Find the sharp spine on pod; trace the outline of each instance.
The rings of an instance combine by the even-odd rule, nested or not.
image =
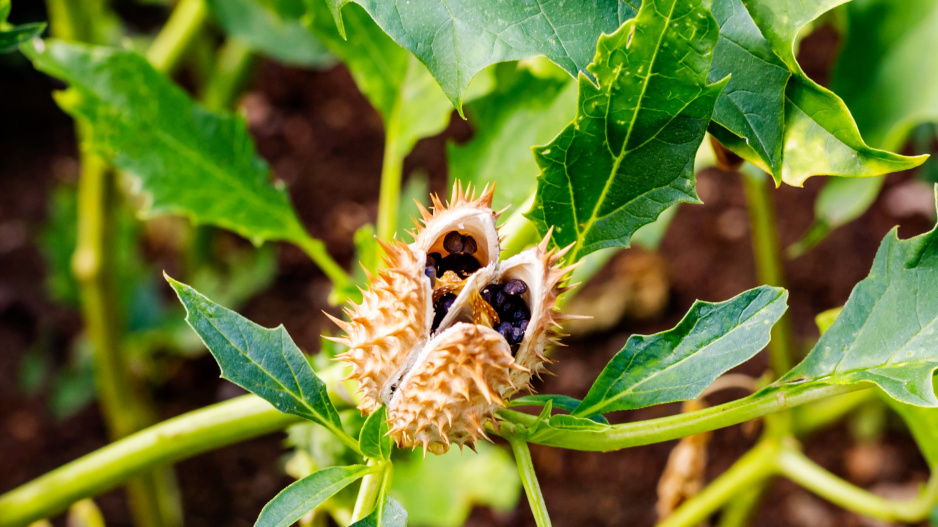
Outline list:
[[[572,267],[560,268],[557,263],[567,250],[548,250],[549,233],[539,245],[500,262],[500,246],[496,224],[499,214],[491,208],[494,186],[485,188],[477,199],[470,188],[457,183],[447,204],[432,195],[432,211],[420,206],[421,218],[413,234],[414,243],[382,242],[385,266],[376,276],[368,275],[370,284],[361,302],[346,309],[347,322],[331,317],[347,335],[336,340],[350,348],[336,358],[352,365],[349,378],[359,381],[362,413],[371,413],[381,405],[387,406],[390,434],[401,448],[419,447],[437,454],[446,452],[451,444],[473,448],[480,437],[485,438],[484,425],[495,422],[494,412],[511,396],[522,390],[532,391],[531,377],[545,371],[548,360],[544,352],[547,345],[557,344],[560,315],[556,313],[557,296],[567,289],[562,284]]]

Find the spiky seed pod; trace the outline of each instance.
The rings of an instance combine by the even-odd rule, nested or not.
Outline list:
[[[508,344],[502,336],[488,327],[466,323],[457,323],[433,338],[420,353],[412,369],[401,379],[399,388],[388,403],[390,432],[401,444],[407,446],[422,445],[424,449],[436,454],[445,453],[451,443],[473,445],[480,436],[485,436],[484,425],[494,419],[494,409],[505,404],[501,396],[513,389],[509,372],[523,369],[513,361]]]
[[[333,319],[348,335],[335,340],[350,348],[336,358],[352,365],[349,378],[359,381],[362,397],[359,407],[366,415],[384,404],[388,409],[390,433],[400,447],[419,447],[437,454],[446,452],[451,444],[474,446],[479,437],[485,437],[484,426],[494,420],[494,410],[505,405],[505,398],[530,387],[531,376],[545,370],[545,346],[557,343],[560,316],[555,311],[558,295],[566,289],[561,285],[570,268],[562,269],[556,265],[565,252],[547,250],[550,234],[536,247],[499,263],[500,249],[496,223],[499,214],[491,209],[494,188],[485,188],[478,199],[458,182],[447,205],[432,195],[433,211],[421,207],[422,223],[417,223],[413,244],[383,243],[386,267],[375,276],[369,276],[370,285],[361,303],[346,310],[349,322]],[[479,294],[486,287],[500,287],[512,279],[524,281],[524,286],[516,283],[507,292],[514,298],[497,309]],[[513,312],[525,320],[499,321],[498,310],[520,301],[524,304]],[[499,323],[507,328],[501,333],[493,328]]]

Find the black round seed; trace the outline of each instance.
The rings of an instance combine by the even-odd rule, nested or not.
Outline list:
[[[463,251],[463,236],[456,231],[450,231],[444,238],[443,246],[446,251],[452,254],[461,254]]]
[[[507,298],[507,296],[502,289],[496,292],[493,298],[494,301],[493,306],[497,309],[501,308],[504,304]]]
[[[500,285],[496,284],[489,284],[480,290],[480,295],[485,302],[491,304],[496,293],[501,290]]]
[[[514,321],[519,322],[523,320],[530,320],[530,314],[520,310],[513,312],[511,318]]]
[[[524,338],[524,330],[517,327],[513,327],[511,331],[511,336],[508,340],[510,344],[518,344],[522,342]]]
[[[510,323],[506,322],[502,322],[496,327],[496,331],[499,333],[511,344],[511,339],[512,333],[514,328],[512,327]]]
[[[437,267],[439,264],[442,258],[440,253],[429,253],[427,256],[426,267]]]
[[[431,287],[434,286],[437,279],[436,268],[432,266],[427,266],[425,269],[425,275],[429,277],[431,282]]]
[[[513,279],[504,284],[504,290],[507,294],[514,295],[520,295],[525,293],[528,289],[526,283],[521,280],[517,279]]]
[[[462,251],[464,254],[471,255],[477,252],[477,243],[471,236],[465,235],[467,236],[462,236]]]
[[[529,323],[529,320],[522,320],[517,324],[517,328],[524,332],[527,328]]]
[[[455,294],[449,293],[445,293],[440,299],[439,303],[440,309],[442,309],[444,313],[449,311],[455,301],[457,297]]]
[[[439,298],[434,307],[435,309],[435,313],[432,330],[435,330],[440,324],[457,298],[455,294],[450,293],[446,293]]]

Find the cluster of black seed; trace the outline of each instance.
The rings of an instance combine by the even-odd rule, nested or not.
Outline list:
[[[467,278],[481,268],[479,261],[473,256],[477,251],[477,243],[471,236],[459,234],[456,230],[448,233],[444,239],[444,249],[451,254],[443,258],[440,253],[429,253],[427,259],[425,273],[431,280],[431,286],[434,286],[437,278],[442,276],[447,271],[453,271],[462,279]]]
[[[531,317],[530,311],[522,296],[528,289],[527,285],[523,280],[513,279],[503,284],[489,284],[480,291],[480,296],[494,308],[499,317],[500,323],[495,328],[506,340],[510,344],[513,353],[517,351],[518,346],[522,341]]]
[[[480,269],[481,265],[473,255],[478,251],[477,243],[471,236],[463,235],[456,231],[451,231],[445,236],[443,244],[446,251],[451,253],[444,258],[440,253],[429,253],[427,259],[425,273],[431,280],[431,287],[435,286],[436,279],[448,271],[454,271],[460,278],[465,279]],[[451,293],[445,293],[434,304],[435,315],[432,330],[435,331],[448,312],[457,296]]]

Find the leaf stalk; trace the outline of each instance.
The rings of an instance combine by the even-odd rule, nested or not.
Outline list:
[[[538,527],[550,527],[551,523],[544,498],[541,491],[534,467],[527,441],[521,436],[509,432],[504,437],[508,440],[517,464],[518,470],[533,516]]]

